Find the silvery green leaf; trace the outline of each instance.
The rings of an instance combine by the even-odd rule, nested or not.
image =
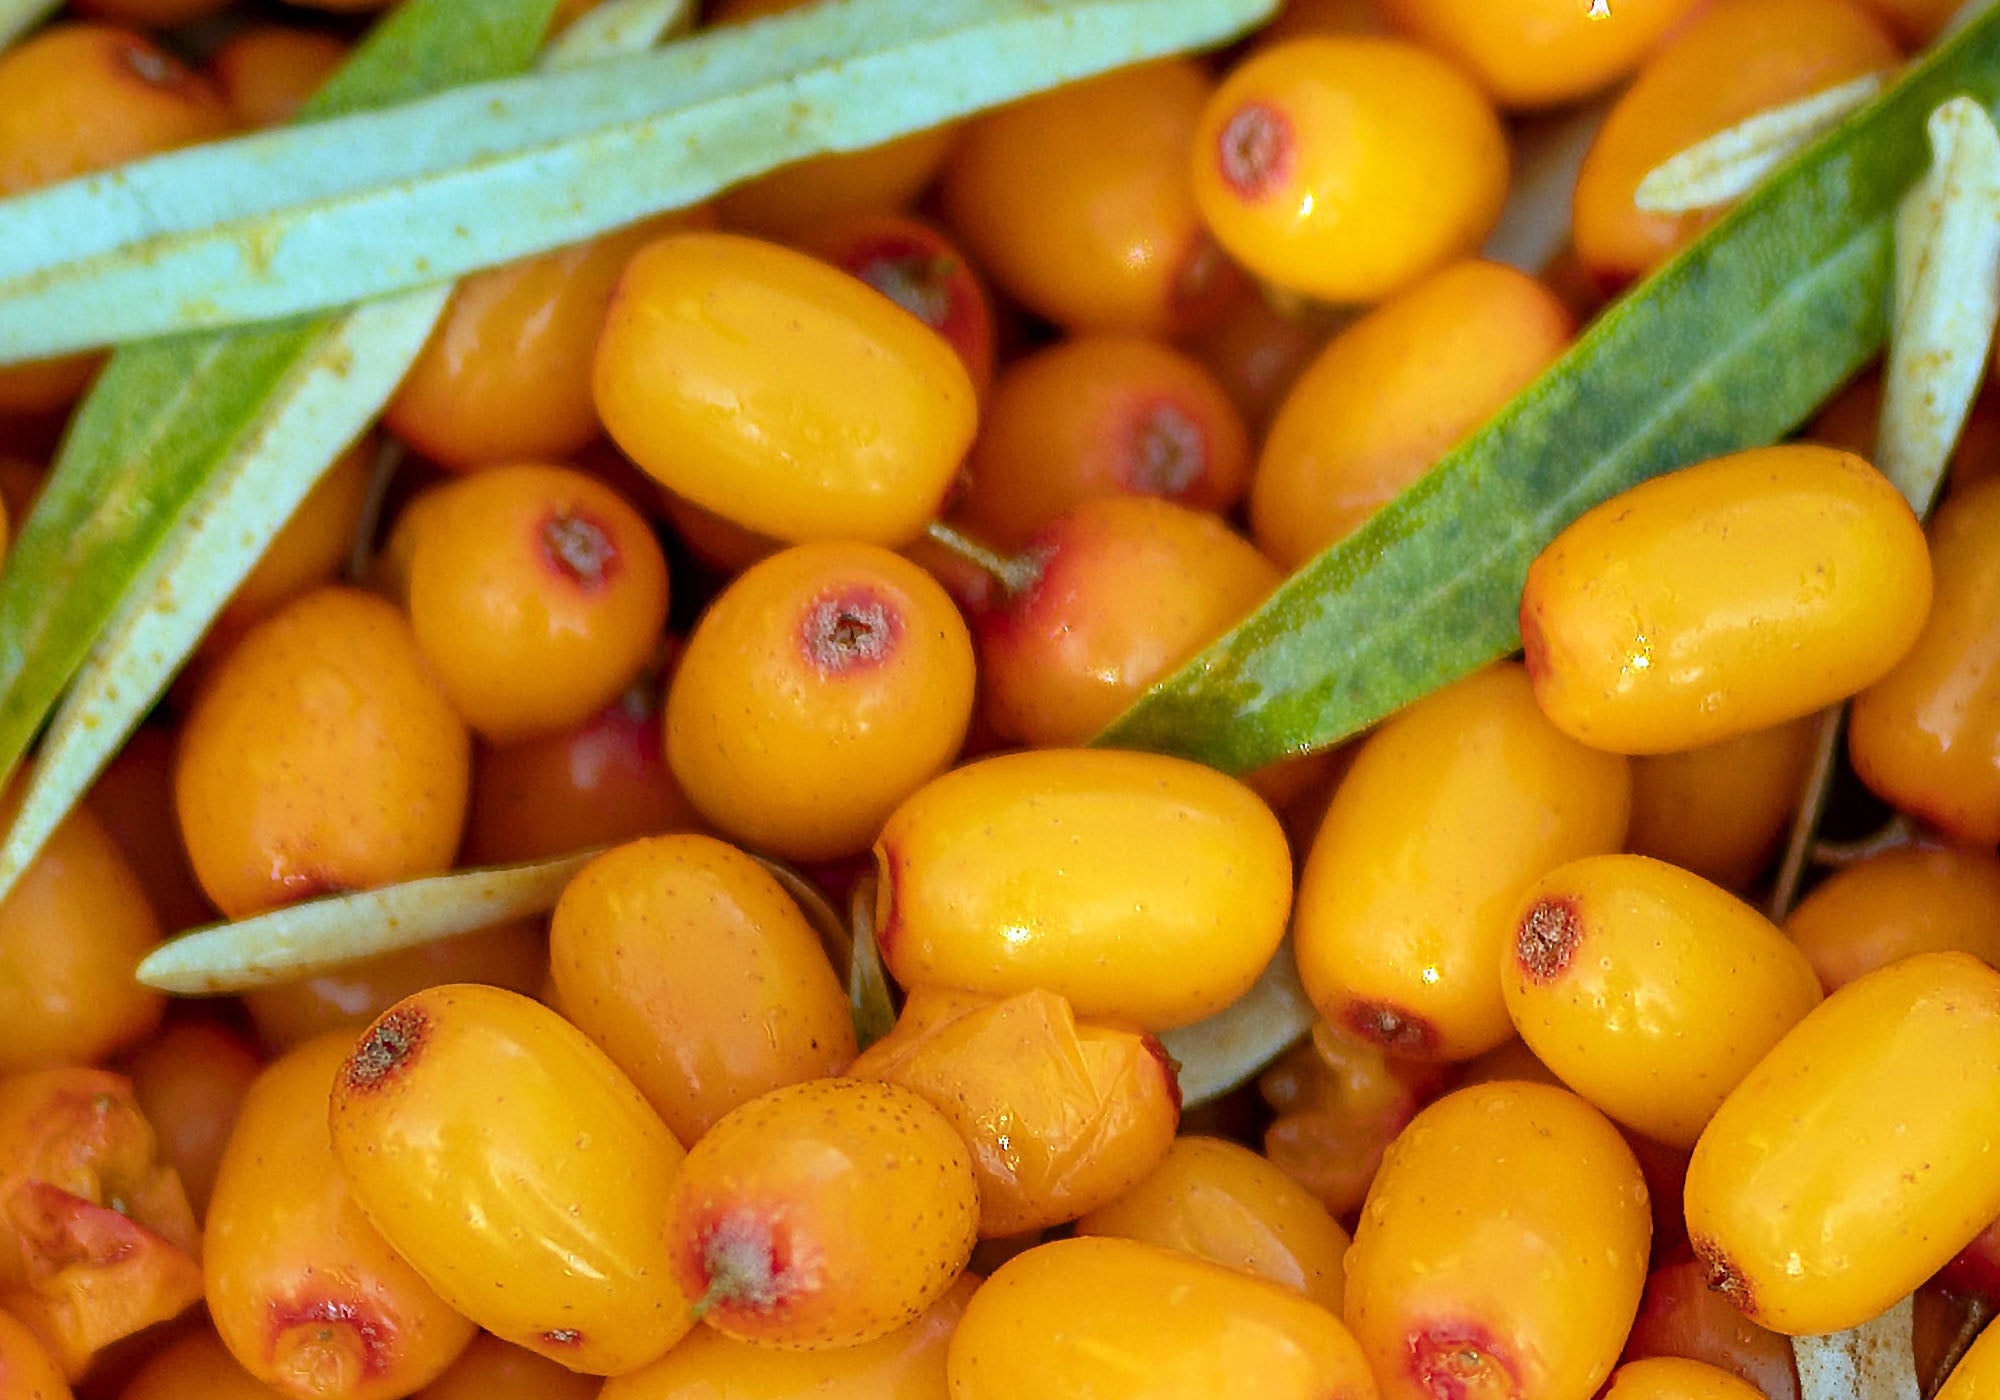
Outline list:
[[[1805,1336],[1793,1338],[1793,1350],[1799,1376],[1801,1400],[1920,1400],[1913,1344],[1914,1300],[1907,1296],[1882,1315],[1852,1329],[1822,1337]]]
[[[1310,1030],[1315,1012],[1300,982],[1289,937],[1251,989],[1228,1007],[1199,1022],[1160,1034],[1160,1041],[1177,1064],[1183,1107],[1192,1107],[1228,1093],[1249,1080]]]
[[[626,54],[642,52],[669,37],[685,31],[694,20],[695,0],[607,0],[577,18],[549,45],[543,57],[542,68],[554,69],[587,64]]]
[[[338,966],[509,921],[543,915],[553,907],[571,878],[598,853],[587,851],[549,860],[457,872],[366,891],[301,902],[258,916],[190,932],[163,943],[142,961],[136,973],[143,984],[175,994],[202,995],[238,992],[301,979]]]
[[[61,0],[0,0],[0,47],[4,47],[32,28],[59,6]]]
[[[1873,98],[1884,88],[1888,75],[1877,71],[1755,115],[1674,155],[1641,179],[1634,196],[1637,207],[1647,212],[1677,214],[1709,209],[1742,197],[1777,166]]]
[[[410,289],[553,248],[698,201],[734,183],[812,154],[863,149],[1075,78],[1232,37],[1272,11],[1276,0],[831,0],[747,25],[723,27],[644,55],[472,86],[403,105],[173,153],[0,203],[0,361],[27,359],[100,344],[298,314]]]

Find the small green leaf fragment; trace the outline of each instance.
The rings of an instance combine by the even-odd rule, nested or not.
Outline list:
[[[0,0],[0,48],[4,48],[32,28],[59,7],[61,0]]]
[[[1793,1339],[1793,1350],[1799,1376],[1801,1400],[1920,1400],[1913,1340],[1914,1306],[1912,1297],[1904,1298],[1878,1317],[1846,1331],[1825,1336],[1801,1336]]]
[[[145,985],[177,995],[213,995],[251,990],[297,980],[349,963],[489,927],[505,921],[539,916],[551,910],[569,881],[598,852],[587,851],[549,860],[463,871],[361,892],[306,901],[258,916],[190,932],[160,945],[140,964],[136,977]]]
[[[1316,1014],[1302,987],[1288,937],[1253,987],[1230,1006],[1199,1022],[1160,1034],[1159,1039],[1177,1066],[1183,1108],[1198,1106],[1233,1090],[1249,1080],[1309,1030]]]
[[[1931,168],[1904,199],[1896,223],[1895,309],[1890,335],[1875,465],[1893,480],[1920,515],[1928,513],[1974,401],[1982,387],[2000,310],[2000,134],[1988,113],[1970,98],[1955,97],[1936,108],[1927,125],[1933,156]]]
[[[1882,91],[1889,75],[1877,71],[1759,113],[1676,154],[1644,176],[1635,191],[1635,205],[1647,213],[1680,214],[1714,208],[1744,196],[1779,165]]]
[[[851,949],[847,981],[851,1014],[860,1048],[865,1049],[891,1032],[898,1016],[895,997],[875,939],[877,880],[871,876],[858,882],[851,898]]]

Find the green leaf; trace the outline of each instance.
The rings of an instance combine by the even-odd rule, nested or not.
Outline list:
[[[718,29],[651,54],[465,88],[406,105],[190,149],[0,202],[0,360],[31,358],[106,343],[291,315],[419,287],[594,235],[706,197],[738,181],[815,153],[860,149],[1079,77],[1231,37],[1274,10],[1272,0],[830,0],[748,25]]]
[[[1249,1080],[1309,1030],[1316,1014],[1300,980],[1291,944],[1287,938],[1255,985],[1234,1003],[1204,1020],[1160,1034],[1159,1040],[1176,1064],[1183,1108],[1191,1108],[1226,1094]]]
[[[878,882],[872,875],[857,882],[850,901],[851,948],[847,971],[850,1012],[860,1049],[865,1049],[891,1032],[898,1015],[894,993],[874,935]]]
[[[571,878],[598,853],[593,850],[548,860],[458,872],[367,891],[301,902],[258,916],[190,932],[161,944],[140,963],[136,977],[147,986],[181,995],[224,994],[281,984],[349,963],[517,919],[540,916],[552,909]]]
[[[610,57],[640,52],[688,28],[694,19],[695,0],[609,0],[582,14],[549,45],[542,67],[559,68],[600,61]]]
[[[4,48],[37,24],[59,6],[61,0],[0,0],[0,48]]]
[[[334,457],[372,418],[423,343],[447,292],[425,291],[342,315],[240,332],[186,337],[115,354],[74,422],[47,486],[0,571],[0,773],[10,772],[87,655],[91,659],[50,735],[22,808],[0,849],[0,894],[6,891],[152,702],[265,545]],[[306,110],[307,119],[525,65],[539,45],[555,0],[498,0],[469,9],[453,0],[409,0],[376,30]]]
[[[1315,559],[1242,624],[1139,700],[1098,742],[1177,753],[1238,773],[1333,743],[1518,647],[1518,600],[1529,562],[1554,534],[1589,507],[1659,472],[1781,438],[1880,350],[1887,329],[1897,205],[1925,165],[1925,123],[1933,107],[1962,92],[1991,107],[2000,96],[2000,11],[1989,11],[1927,57],[1878,100],[1797,157],[1718,225],[1606,312],[1554,367],[1354,535]]]

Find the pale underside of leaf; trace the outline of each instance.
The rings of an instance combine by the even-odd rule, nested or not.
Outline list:
[[[0,0],[0,48],[4,48],[60,6],[61,0]]]
[[[1610,109],[1609,101],[1598,101],[1558,115],[1526,118],[1516,129],[1514,143],[1515,169],[1501,216],[1482,249],[1482,256],[1538,276],[1569,241],[1573,194],[1582,163]]]
[[[1883,91],[1889,75],[1877,71],[1760,113],[1680,152],[1649,172],[1639,183],[1633,200],[1639,209],[1652,213],[1677,214],[1706,210],[1740,198],[1788,158]]]
[[[1895,305],[1890,334],[1875,465],[1893,480],[1920,515],[1928,512],[1983,381],[2000,311],[2000,134],[1988,113],[1970,98],[1956,97],[1936,108],[1927,125],[1933,165],[1905,199],[1897,219]]]
[[[1069,80],[1232,37],[1273,11],[1272,0],[830,0],[743,26],[710,31],[656,53],[465,88],[408,104],[186,150],[0,202],[0,360],[16,360],[198,328],[277,318],[419,287],[570,243],[697,200],[800,157],[869,147]]]
[[[1300,981],[1289,937],[1251,989],[1234,1003],[1202,1021],[1160,1034],[1159,1040],[1177,1065],[1183,1107],[1194,1107],[1231,1091],[1249,1080],[1310,1029],[1315,1013]]]
[[[1799,1376],[1801,1400],[1920,1400],[1913,1345],[1914,1300],[1907,1296],[1878,1317],[1849,1330],[1821,1337],[1794,1337],[1793,1350]]]
[[[541,63],[546,70],[598,62],[611,57],[642,52],[669,37],[685,32],[694,21],[695,0],[607,0],[580,16],[549,44]]]
[[[138,966],[137,977],[146,986],[181,995],[226,994],[282,984],[339,966],[513,920],[547,914],[569,881],[597,852],[588,851],[549,860],[458,872],[367,891],[302,902],[262,915],[184,934],[159,946]]]
[[[293,515],[329,464],[374,418],[418,355],[449,298],[449,286],[384,299],[326,319],[301,332],[296,350],[226,448],[215,453],[200,484],[99,633],[48,728],[18,813],[0,843],[0,898],[13,886],[190,655],[216,614],[255,565],[272,535]],[[622,22],[563,36],[563,46],[544,55],[546,63],[581,63],[648,46],[688,14],[686,1],[616,0],[598,11]],[[199,413],[199,398],[186,407]]]

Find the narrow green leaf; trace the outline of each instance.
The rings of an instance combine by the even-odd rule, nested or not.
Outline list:
[[[714,30],[654,53],[470,87],[407,105],[186,150],[0,202],[0,360],[31,358],[82,347],[301,313],[419,287],[597,234],[706,197],[738,181],[815,153],[860,149],[1079,77],[1231,37],[1275,9],[1272,0],[830,0],[748,25]]]
[[[1309,564],[1241,625],[1146,695],[1099,738],[1103,743],[1183,754],[1237,773],[1337,741],[1518,647],[1519,594],[1530,561],[1555,533],[1589,507],[1662,471],[1781,438],[1880,350],[1887,330],[1896,206],[1925,165],[1924,125],[1933,107],[1962,92],[1990,107],[2000,96],[2000,11],[1989,11],[1931,54],[1877,101],[1796,158],[1714,228],[1606,313],[1551,370],[1359,531]]]
[[[268,540],[330,462],[375,413],[427,336],[445,294],[431,290],[344,315],[139,346],[115,355],[78,414],[46,488],[0,571],[0,774],[10,772],[87,654],[92,660],[51,734],[20,813],[0,851],[0,893],[4,893],[151,703]],[[452,0],[410,0],[385,21],[305,111],[308,118],[528,63],[544,32],[555,0],[509,0],[468,9]]]
[[[1755,115],[1680,152],[1646,174],[1635,189],[1634,203],[1642,211],[1675,214],[1710,209],[1740,198],[1780,164],[1879,94],[1890,76],[1884,71],[1871,73]]]
[[[695,0],[609,0],[584,13],[550,44],[541,65],[548,70],[601,61],[610,57],[641,52],[691,26],[694,17]]]
[[[0,0],[0,48],[4,48],[32,28],[57,8],[62,0]]]
[[[851,898],[851,952],[847,971],[850,1011],[860,1048],[865,1049],[893,1030],[898,1015],[893,990],[881,958],[874,932],[878,882],[871,876],[858,881]]]
[[[137,980],[158,990],[187,996],[232,993],[298,980],[334,967],[516,919],[536,917],[551,910],[571,878],[598,853],[587,851],[555,859],[453,873],[362,892],[307,901],[250,918],[190,932],[161,944],[138,966]]]
[[[1310,1029],[1315,1013],[1299,978],[1290,940],[1285,940],[1253,988],[1231,1005],[1202,1021],[1161,1034],[1160,1041],[1178,1066],[1178,1079],[1184,1108],[1198,1106],[1233,1090],[1249,1080]]]

